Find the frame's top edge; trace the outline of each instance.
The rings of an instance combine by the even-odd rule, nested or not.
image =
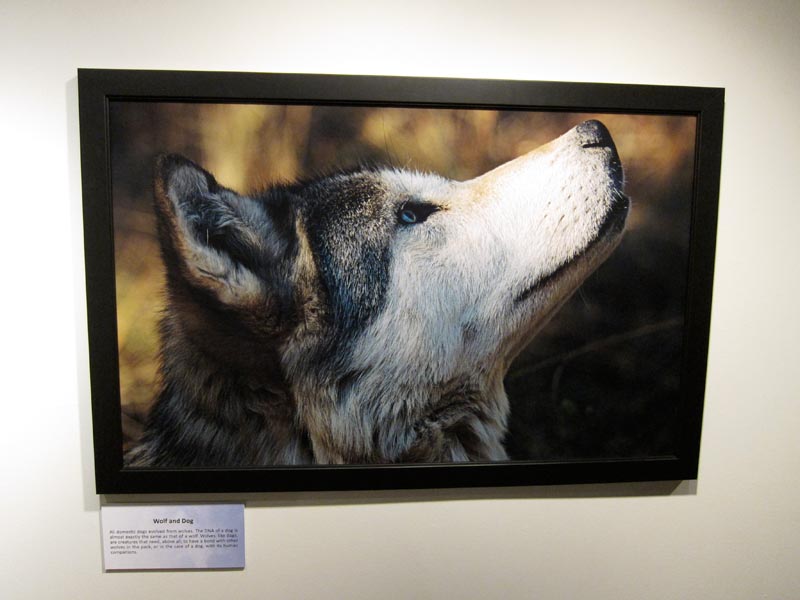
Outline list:
[[[78,77],[89,78],[110,83],[121,78],[159,78],[166,77],[182,79],[212,78],[217,79],[260,79],[267,78],[289,81],[304,79],[322,81],[362,81],[406,83],[441,82],[456,84],[474,85],[489,84],[551,86],[555,87],[566,85],[580,87],[605,88],[609,89],[616,88],[631,90],[637,89],[664,90],[704,93],[719,93],[724,97],[725,87],[620,82],[574,81],[563,81],[524,79],[509,79],[474,77],[355,74],[278,72],[222,71],[151,69],[124,69],[89,67],[78,67]]]

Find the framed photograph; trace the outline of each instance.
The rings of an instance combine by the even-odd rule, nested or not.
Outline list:
[[[78,72],[90,363],[97,493],[150,493],[463,487],[692,479],[697,477],[711,300],[725,90],[716,88],[388,77],[108,70],[85,69]]]

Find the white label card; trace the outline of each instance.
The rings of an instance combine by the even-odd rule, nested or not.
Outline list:
[[[104,559],[104,570],[199,569],[228,569],[245,568],[244,545],[244,504],[203,504],[199,505],[133,505],[101,507]]]

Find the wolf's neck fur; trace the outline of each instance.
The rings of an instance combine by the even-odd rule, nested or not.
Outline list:
[[[160,393],[150,412],[146,432],[140,444],[126,455],[126,466],[244,466],[278,464],[300,464],[312,462],[310,447],[297,422],[294,406],[287,387],[279,378],[255,378],[233,364],[227,364],[218,358],[225,348],[208,349],[208,340],[193,339],[182,324],[167,316],[162,324],[162,357]]]
[[[277,360],[258,369],[246,368],[231,358],[244,352],[226,352],[224,340],[193,336],[185,324],[168,315],[162,323],[161,391],[152,409],[142,442],[125,456],[126,466],[165,466],[244,466],[280,464],[494,461],[506,459],[503,443],[507,402],[500,378],[495,386],[466,378],[435,389],[413,389],[378,378],[377,374],[343,382],[328,378],[326,384],[313,377],[290,387],[276,367]]]
[[[316,461],[324,463],[409,463],[487,461],[498,461],[507,459],[503,444],[507,413],[507,399],[501,385],[491,389],[482,382],[466,377],[437,388],[415,388],[382,379],[375,373],[365,373],[356,381],[349,380],[344,390],[341,383],[326,386],[310,381],[296,388],[295,396],[297,400],[301,418],[307,428]]]

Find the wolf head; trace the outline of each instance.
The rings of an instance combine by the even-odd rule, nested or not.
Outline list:
[[[246,196],[220,186],[213,176],[185,158],[169,155],[158,160],[156,179],[156,210],[168,285],[168,305],[162,341],[163,378],[166,386],[177,386],[173,378],[191,379],[191,362],[199,356],[227,381],[213,398],[202,388],[180,394],[204,405],[237,402],[224,390],[264,390],[308,447],[308,461],[331,463],[505,459],[503,443],[509,409],[502,382],[512,359],[620,241],[629,205],[622,191],[622,167],[607,128],[597,121],[586,121],[545,146],[465,183],[396,169],[355,170]],[[246,401],[257,405],[257,392]]]

